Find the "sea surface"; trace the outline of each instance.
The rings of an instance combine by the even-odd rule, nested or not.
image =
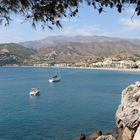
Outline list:
[[[0,67],[0,140],[69,140],[78,136],[82,133],[88,135],[97,130],[108,131],[115,129],[115,124],[114,119],[116,110],[120,102],[121,92],[125,87],[134,82],[140,80],[140,73],[138,72],[109,71],[103,70],[70,69],[39,68],[25,67]],[[49,76],[56,73],[61,74],[62,79],[61,82],[55,83],[48,83]],[[41,92],[40,96],[36,97],[29,97],[30,88],[37,87]]]

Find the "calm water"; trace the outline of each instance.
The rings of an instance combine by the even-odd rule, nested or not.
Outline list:
[[[140,73],[132,72],[105,71],[99,70],[91,70],[69,69],[58,69],[62,77],[62,81],[58,83],[52,84],[48,84],[48,77],[55,72],[55,69],[43,68],[8,68],[1,67],[0,70],[0,140],[64,140],[68,140],[75,137],[80,135],[80,133],[84,133],[89,134],[98,129],[105,130],[105,131],[114,129],[115,126],[114,121],[114,117],[117,107],[120,102],[120,98],[122,89],[131,83],[140,80]],[[29,92],[32,87],[36,87],[40,89],[41,93],[40,97],[29,97]]]

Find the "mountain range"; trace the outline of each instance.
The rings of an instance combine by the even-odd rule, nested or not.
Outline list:
[[[65,61],[76,62],[89,58],[105,57],[109,57],[113,55],[126,53],[139,56],[140,54],[140,40],[136,39],[128,39],[116,38],[101,36],[50,36],[46,38],[41,40],[33,41],[21,42],[17,44],[13,43],[5,44],[0,44],[0,51],[2,48],[6,48],[10,53],[15,55],[22,59],[28,58],[30,59],[34,59],[34,63],[37,60],[41,59],[41,62],[43,62],[42,58],[44,61],[48,61],[52,60],[58,63],[65,62]],[[45,60],[44,58],[45,55]]]
[[[79,36],[50,36],[46,38],[39,40],[34,41],[20,42],[19,44],[23,45],[24,47],[31,48],[39,48],[46,47],[55,46],[62,45],[68,43],[76,43],[74,42],[83,43],[92,43],[90,42],[95,43],[114,42],[119,41],[117,42],[124,41],[129,42],[138,45],[140,44],[140,40],[136,39],[127,39],[117,38],[102,36],[83,36],[77,35]]]

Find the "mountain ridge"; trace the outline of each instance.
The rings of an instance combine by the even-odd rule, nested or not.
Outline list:
[[[15,65],[13,64],[21,65],[23,64],[25,60],[29,58],[29,56],[34,54],[35,52],[34,50],[27,48],[24,47],[18,44],[14,43],[4,43],[0,44],[0,66],[7,65]]]
[[[129,39],[114,38],[110,37],[100,36],[74,36],[70,37],[58,36],[51,36],[41,40],[21,43],[17,44],[12,43],[6,44],[9,46],[8,51],[10,50],[10,53],[15,55],[21,58],[30,60],[30,58],[33,63],[54,63],[73,62],[77,62],[84,61],[87,59],[95,59],[99,57],[104,57],[104,58],[112,56],[118,54],[131,54],[135,56],[135,55],[140,56],[140,40],[136,39],[133,40]],[[0,46],[5,46],[4,44],[0,44]],[[22,53],[24,57],[22,57]]]
[[[76,42],[83,43],[87,42],[85,43],[94,42],[106,42],[119,41],[124,40],[129,41],[135,43],[136,41],[137,40],[137,41],[140,45],[140,40],[137,39],[126,39],[114,37],[100,36],[84,36],[80,35],[74,36],[64,36],[61,35],[57,36],[49,36],[43,39],[32,41],[31,41],[22,42],[18,43],[28,48],[39,48],[51,46],[56,46],[64,44],[70,42]]]

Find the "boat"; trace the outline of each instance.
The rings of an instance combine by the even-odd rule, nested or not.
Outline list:
[[[61,79],[61,77],[57,75],[55,75],[51,77],[50,76],[49,81],[50,83],[57,82],[59,82]]]
[[[32,88],[29,94],[32,96],[36,96],[40,94],[40,91],[36,88]]]

